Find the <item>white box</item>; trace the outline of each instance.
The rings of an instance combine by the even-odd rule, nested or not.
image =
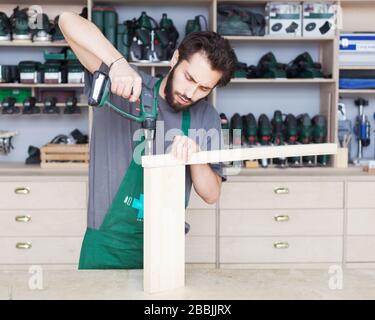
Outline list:
[[[276,36],[302,36],[302,5],[295,3],[267,3],[266,8],[267,30],[269,35]]]
[[[341,66],[375,66],[375,33],[344,33],[340,35],[340,41],[339,62]]]
[[[303,4],[303,30],[302,32],[303,36],[314,36],[327,37],[334,36],[336,32],[337,7],[335,4],[327,3],[310,3],[308,2]]]

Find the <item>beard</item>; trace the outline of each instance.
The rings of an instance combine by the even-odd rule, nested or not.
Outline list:
[[[171,70],[168,75],[164,93],[165,93],[165,98],[167,102],[171,107],[173,109],[176,111],[183,111],[188,109],[194,104],[200,101],[200,100],[194,102],[183,94],[180,94],[174,91],[173,84],[173,80],[176,67],[178,66],[180,62],[178,62]],[[174,97],[175,95],[179,95],[190,102],[192,102],[188,105],[182,105],[176,101],[175,101]]]

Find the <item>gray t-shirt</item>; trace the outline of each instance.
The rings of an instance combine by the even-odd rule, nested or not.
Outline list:
[[[130,163],[137,141],[133,141],[134,133],[141,128],[140,123],[127,119],[110,108],[106,106],[93,109],[93,119],[90,146],[89,189],[88,222],[89,227],[98,229],[102,223]],[[202,150],[210,150],[219,149],[222,141],[220,118],[215,108],[204,99],[190,107],[190,129],[203,129],[202,133],[207,132],[208,139],[204,135],[202,140],[197,140]],[[175,111],[162,97],[158,96],[158,118],[156,135],[164,131],[165,138],[164,151],[160,152],[155,148],[154,153],[165,153],[170,145],[174,134],[166,134],[172,129],[181,131],[182,119],[182,112]],[[111,103],[128,112],[137,114],[135,108],[139,106],[123,98],[110,93],[109,99]],[[142,78],[142,86],[152,90],[157,79],[133,66]],[[186,166],[186,200],[190,197],[192,182],[190,171],[190,166]],[[88,95],[92,84],[92,74],[85,68],[85,94]],[[221,163],[209,165],[225,181]],[[108,72],[108,66],[102,62],[100,71]]]

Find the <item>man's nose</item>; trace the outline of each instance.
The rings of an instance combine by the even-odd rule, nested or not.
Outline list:
[[[187,89],[185,93],[186,97],[190,99],[192,99],[192,98],[194,95],[199,85],[198,84],[194,84],[196,85],[193,85],[188,88]]]

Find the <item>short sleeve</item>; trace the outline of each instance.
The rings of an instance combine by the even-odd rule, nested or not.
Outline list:
[[[216,150],[221,150],[223,145],[223,135],[221,127],[221,122],[220,117],[216,111],[213,106],[209,105],[208,107],[208,112],[205,113],[204,120],[204,127],[206,131],[206,136],[203,140],[203,142],[201,146],[201,150],[207,151]],[[224,173],[223,163],[219,162],[220,163],[210,163],[209,165],[214,172],[222,178],[222,181],[226,181],[227,179]]]

